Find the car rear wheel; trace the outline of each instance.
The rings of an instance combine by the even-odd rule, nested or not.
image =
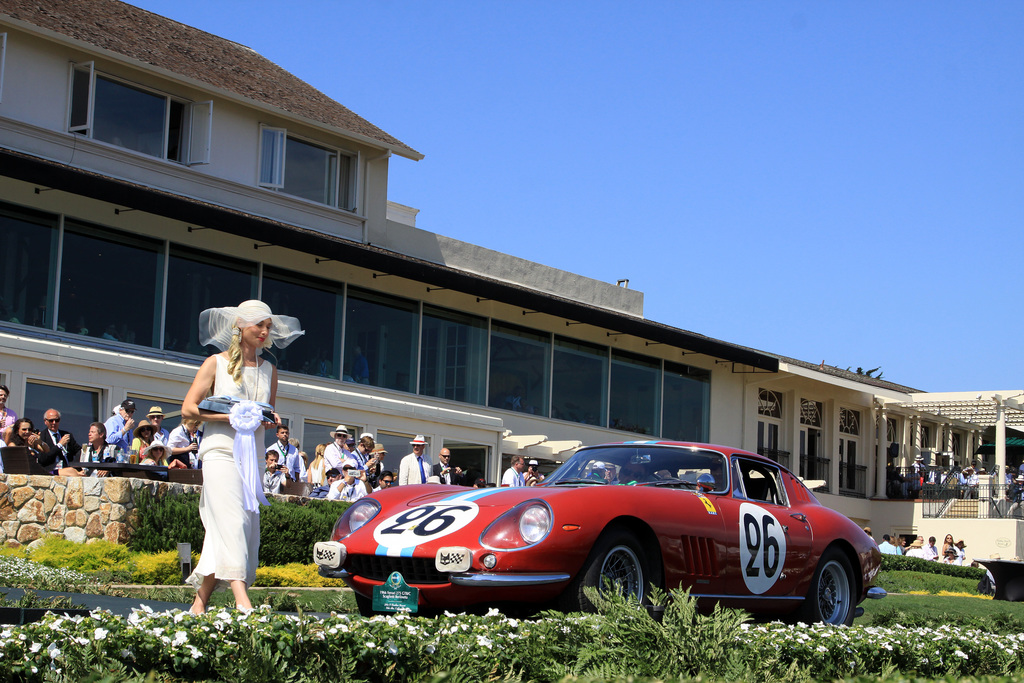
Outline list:
[[[564,611],[594,611],[595,607],[583,592],[588,587],[596,588],[601,592],[611,589],[621,594],[634,597],[641,602],[645,596],[649,572],[645,553],[639,542],[624,529],[614,529],[604,533],[598,540],[577,576],[560,597],[557,605]]]
[[[813,577],[805,602],[798,614],[800,620],[810,622],[821,622],[834,625],[852,625],[855,612],[855,581],[850,563],[846,555],[836,548],[830,548],[822,555]]]

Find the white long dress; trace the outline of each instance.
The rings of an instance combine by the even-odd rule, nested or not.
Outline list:
[[[244,511],[242,481],[233,451],[235,431],[227,422],[211,422],[206,424],[198,455],[201,460],[204,484],[200,500],[200,515],[206,532],[199,562],[186,582],[198,588],[205,577],[212,574],[218,579],[216,589],[226,588],[230,580],[244,580],[247,586],[254,583],[260,538],[259,512]],[[241,385],[237,385],[227,371],[227,359],[217,354],[213,393],[269,403],[273,368],[269,362],[261,361],[259,367],[244,367]],[[264,443],[264,430],[261,425],[254,434],[257,445]],[[262,463],[255,462],[258,469]]]

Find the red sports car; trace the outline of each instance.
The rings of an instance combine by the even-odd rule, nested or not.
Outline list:
[[[592,609],[583,588],[613,586],[643,601],[650,586],[690,588],[702,608],[710,608],[715,602],[759,615],[850,625],[864,597],[884,597],[885,591],[870,586],[881,565],[876,543],[848,518],[823,506],[798,478],[775,462],[755,454],[714,445],[645,441],[582,448],[537,487],[474,489],[428,484],[390,488],[357,501],[337,520],[330,542],[317,543],[313,554],[321,575],[344,579],[353,588],[361,613],[399,609],[454,610],[480,605],[553,606],[569,611]]]

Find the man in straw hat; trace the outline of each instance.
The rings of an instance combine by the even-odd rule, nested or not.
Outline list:
[[[335,440],[327,446],[324,452],[324,458],[327,464],[328,469],[336,469],[341,472],[345,461],[350,455],[346,445],[350,435],[346,425],[340,424],[328,434]]]
[[[427,442],[423,435],[418,435],[410,442],[413,450],[401,460],[398,485],[402,485],[426,483],[431,474],[431,463],[429,457],[425,453]]]

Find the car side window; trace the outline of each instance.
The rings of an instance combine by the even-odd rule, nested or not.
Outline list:
[[[737,463],[740,474],[739,478],[742,484],[744,497],[750,500],[785,506],[788,505],[782,480],[780,469],[767,464],[738,458]]]

